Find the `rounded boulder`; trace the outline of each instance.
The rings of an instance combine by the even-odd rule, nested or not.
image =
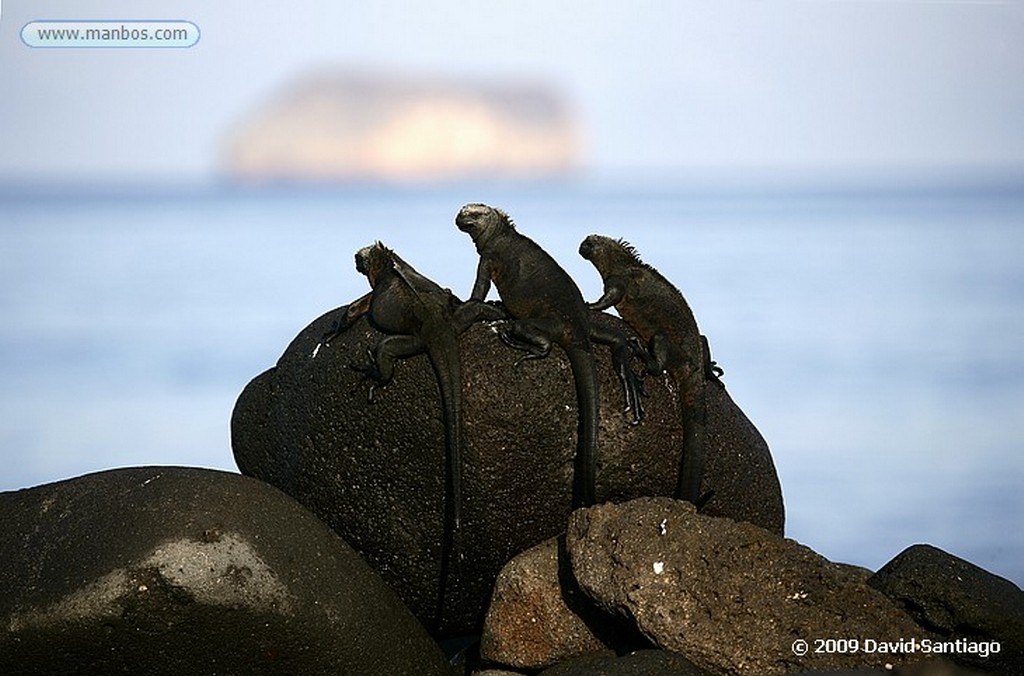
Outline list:
[[[263,482],[231,473],[174,467],[143,467],[107,471],[21,491],[0,493],[0,628],[0,674],[122,673],[159,674],[212,673],[313,674],[340,673],[449,674],[443,653],[391,590],[336,534],[289,497]]]

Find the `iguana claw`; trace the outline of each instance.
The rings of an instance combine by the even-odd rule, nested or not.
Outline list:
[[[633,413],[632,425],[636,425],[640,423],[644,417],[645,413],[643,405],[642,398],[648,396],[641,377],[631,370],[627,364],[619,364],[618,375],[623,387],[626,398],[626,405],[624,411]]]
[[[377,388],[386,384],[378,366],[377,366],[373,351],[368,349],[366,352],[368,361],[364,364],[351,363],[347,366],[352,370],[362,373],[365,380],[369,380],[368,401],[374,403],[374,395]]]

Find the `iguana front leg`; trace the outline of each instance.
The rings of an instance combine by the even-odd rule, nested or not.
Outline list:
[[[498,321],[508,319],[509,315],[499,303],[491,303],[472,299],[458,304],[453,313],[455,333],[459,336],[474,323],[480,321]]]
[[[605,281],[603,294],[598,300],[587,304],[592,310],[603,311],[618,305],[626,296],[626,285],[622,280],[610,276]],[[637,338],[629,338],[628,344],[634,356],[639,357],[644,363],[646,372],[652,375],[660,375],[665,369],[665,360],[654,354],[652,349],[645,348]],[[620,353],[619,359],[623,359],[621,348],[616,347]],[[620,381],[624,376],[620,372]]]
[[[623,298],[625,294],[624,288],[612,282],[605,284],[603,295],[598,300],[588,304],[588,307],[594,310],[602,311],[617,305]]]
[[[470,301],[477,301],[484,302],[491,287],[492,280],[490,266],[485,257],[481,256],[478,264],[474,286],[471,293]]]
[[[349,304],[345,307],[341,318],[333,323],[331,329],[322,335],[321,342],[324,344],[328,344],[340,335],[355,323],[358,318],[368,313],[372,296],[372,291]]]
[[[641,377],[634,373],[629,365],[630,356],[641,357],[649,374],[660,374],[664,369],[636,338],[628,338],[620,332],[609,327],[602,327],[592,323],[591,338],[594,342],[611,345],[613,363],[624,391],[626,399],[626,411],[633,411],[635,424],[639,423],[644,415],[642,397],[646,396]],[[602,311],[617,305],[625,297],[625,285],[612,277],[605,281],[603,294],[597,301],[587,304],[593,310]]]

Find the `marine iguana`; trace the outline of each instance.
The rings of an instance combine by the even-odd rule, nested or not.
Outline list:
[[[704,469],[706,449],[706,399],[704,385],[709,380],[721,386],[722,370],[711,360],[706,338],[700,334],[693,312],[680,291],[655,269],[642,261],[634,248],[626,242],[592,234],[581,243],[579,254],[594,264],[604,281],[604,292],[600,299],[590,304],[592,309],[603,310],[614,305],[619,314],[648,344],[648,373],[657,374],[667,371],[682,389],[684,433],[683,459],[675,496],[701,506],[710,495],[701,496],[699,492]]]
[[[462,419],[461,366],[457,338],[477,319],[501,319],[507,315],[494,306],[473,301],[462,303],[452,293],[419,273],[390,249],[378,242],[355,253],[356,269],[367,277],[373,291],[348,305],[338,326],[324,336],[324,344],[366,313],[372,326],[386,334],[369,353],[369,365],[352,367],[365,373],[382,387],[392,380],[396,360],[426,354],[434,371],[439,388],[443,414],[446,454],[446,520],[445,537],[442,544],[441,581],[436,618],[439,626],[445,601],[446,585],[453,555],[457,569],[463,554],[461,540],[461,484]]]
[[[596,500],[597,430],[598,424],[598,383],[592,352],[592,342],[612,345],[613,361],[625,391],[627,410],[632,410],[636,422],[643,417],[640,397],[644,394],[641,382],[629,367],[630,349],[627,339],[621,332],[591,322],[586,304],[576,284],[551,256],[532,240],[518,232],[510,218],[501,210],[482,204],[466,204],[459,212],[455,220],[456,226],[471,236],[480,257],[471,299],[482,302],[486,297],[493,280],[505,308],[512,318],[497,334],[510,347],[526,351],[524,359],[547,357],[553,343],[558,344],[566,353],[574,379],[578,409],[577,449],[574,464],[573,507],[592,505]]]

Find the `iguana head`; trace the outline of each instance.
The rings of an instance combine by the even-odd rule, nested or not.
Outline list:
[[[514,224],[507,214],[501,210],[484,204],[474,203],[463,206],[456,217],[455,222],[458,229],[469,234],[478,248],[499,233],[514,229]]]
[[[579,250],[580,255],[584,258],[591,261],[599,270],[603,272],[612,266],[634,264],[640,262],[636,250],[627,242],[621,239],[616,240],[605,236],[593,234],[585,238],[581,244]]]
[[[378,241],[357,251],[355,255],[355,264],[357,271],[366,276],[372,288],[383,269],[393,265],[393,252]]]

